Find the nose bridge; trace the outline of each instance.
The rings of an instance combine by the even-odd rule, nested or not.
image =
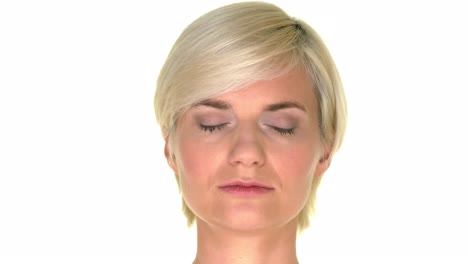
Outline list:
[[[236,130],[235,136],[231,147],[230,156],[230,163],[234,165],[239,165],[241,164],[248,167],[256,165],[259,166],[263,165],[265,158],[264,145],[261,133],[258,126],[253,122],[251,123],[243,123],[238,126]]]

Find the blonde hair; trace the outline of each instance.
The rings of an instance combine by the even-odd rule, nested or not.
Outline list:
[[[331,147],[331,155],[337,151],[341,144],[344,135],[347,114],[345,97],[338,72],[326,46],[315,31],[303,21],[288,16],[283,10],[272,4],[261,2],[243,2],[225,6],[207,13],[196,20],[185,29],[174,44],[159,75],[154,102],[156,117],[165,138],[176,130],[177,119],[188,109],[203,100],[234,91],[260,80],[272,79],[288,72],[297,67],[303,67],[311,76],[315,85],[314,89],[319,107],[318,111],[322,141]],[[299,214],[298,231],[309,227],[309,217],[313,212],[316,193],[321,177],[314,177],[310,194],[306,205]],[[182,198],[184,212],[189,226],[195,221],[195,216]],[[176,174],[178,184],[180,180]]]

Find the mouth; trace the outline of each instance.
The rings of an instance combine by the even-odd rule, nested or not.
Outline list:
[[[227,193],[237,195],[244,196],[248,196],[264,194],[272,192],[274,188],[267,185],[262,184],[253,182],[233,182],[223,185],[219,186],[219,189]]]

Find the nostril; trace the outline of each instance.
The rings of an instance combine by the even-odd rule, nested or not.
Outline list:
[[[229,156],[230,163],[234,165],[243,165],[248,167],[255,166],[259,166],[263,164],[265,159],[265,154],[262,145],[257,142],[253,141],[247,141],[249,142],[243,141],[245,142],[238,142],[232,146]]]

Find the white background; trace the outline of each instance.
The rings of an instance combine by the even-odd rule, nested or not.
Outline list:
[[[164,160],[162,140],[154,116],[152,103],[157,75],[171,46],[185,26],[201,14],[232,1],[170,1],[163,4],[156,1],[1,1],[0,11],[0,263],[190,263],[194,253],[194,232],[186,229],[175,181]],[[341,73],[349,104],[349,127],[342,150],[335,158],[319,192],[318,213],[309,230],[299,237],[298,252],[301,263],[468,263],[468,234],[467,103],[468,21],[463,1],[278,1],[273,1],[291,15],[304,19],[318,31],[329,47]]]

